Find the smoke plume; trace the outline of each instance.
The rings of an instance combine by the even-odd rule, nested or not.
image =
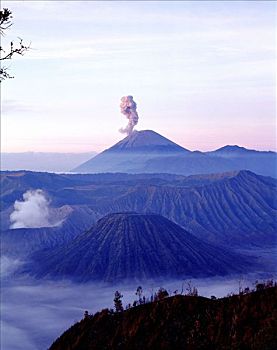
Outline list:
[[[120,132],[125,133],[129,135],[132,133],[134,127],[138,122],[139,117],[136,110],[137,106],[134,100],[133,101],[133,96],[125,96],[121,98],[121,102],[120,106],[121,110],[121,113],[125,115],[129,121],[126,127],[120,129]]]
[[[49,220],[49,201],[42,190],[39,189],[35,190],[29,190],[23,194],[23,201],[16,200],[14,204],[14,211],[11,213],[10,218],[11,224],[10,228],[34,228],[55,226]]]

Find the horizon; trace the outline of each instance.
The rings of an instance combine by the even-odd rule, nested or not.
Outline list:
[[[101,150],[99,151],[92,150],[88,151],[65,152],[49,151],[50,152],[44,151],[34,151],[30,150],[19,152],[2,152],[1,150],[0,154],[34,154],[42,153],[43,154],[66,154],[70,155],[87,154],[87,155],[91,154],[93,157],[112,147],[119,142],[131,135],[132,134],[125,136],[111,145],[108,145]],[[195,151],[203,152],[203,153],[215,151],[225,147],[236,147],[243,148],[248,150],[252,150],[262,152],[276,152],[277,150],[276,148],[275,150],[269,149],[259,149],[249,148],[243,145],[233,144],[224,144],[216,148],[206,149],[208,150],[194,149],[190,149],[185,146],[187,145],[180,144],[157,132],[153,130],[148,129],[142,130],[138,130],[134,129],[132,133],[136,132],[151,131],[152,131],[166,138],[180,146],[192,152],[197,152]]]
[[[122,139],[118,130],[126,124],[126,117],[120,113],[120,98],[125,95],[132,95],[137,105],[139,129],[152,129],[180,145],[191,150],[210,151],[226,145],[238,145],[249,149],[276,151],[275,61],[276,57],[275,38],[276,19],[274,13],[277,4],[269,2],[158,2],[131,2],[41,1],[3,1],[1,5],[13,11],[13,25],[3,40],[3,46],[19,36],[27,43],[32,41],[31,48],[23,57],[17,57],[10,63],[10,72],[16,78],[2,82],[2,133],[1,150],[6,153],[33,152],[77,153],[100,152]]]

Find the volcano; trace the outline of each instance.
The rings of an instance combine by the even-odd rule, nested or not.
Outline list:
[[[217,150],[210,152],[191,151],[177,144],[163,136],[151,130],[144,130],[140,131],[134,131],[116,144],[109,148],[72,170],[73,172],[82,173],[155,173],[164,173],[184,175],[206,174],[244,170],[249,170],[258,174],[268,176],[277,177],[277,170],[276,165],[277,159],[276,152],[264,152],[252,150],[237,146],[225,146]]]
[[[231,273],[245,272],[249,264],[239,255],[201,240],[195,237],[176,224],[160,215],[152,214],[140,214],[132,212],[110,214],[100,219],[94,227],[82,235],[76,238],[66,246],[34,254],[28,272],[38,277],[67,278],[80,281],[98,280],[112,282],[129,279],[168,278],[192,276],[197,277],[219,275],[224,275]]]
[[[155,158],[172,157],[190,153],[190,151],[173,142],[165,137],[151,130],[145,130],[141,131],[135,131],[113,146],[72,170],[75,172],[87,172],[91,173],[108,172],[131,172],[129,173],[143,172],[146,162],[150,161]]]
[[[172,153],[189,152],[188,150],[182,147],[161,135],[151,130],[145,130],[143,131],[134,131],[129,135],[125,138],[109,149],[109,151],[122,151],[137,152],[158,153],[163,152],[168,153]]]

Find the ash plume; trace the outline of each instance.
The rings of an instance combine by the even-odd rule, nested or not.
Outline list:
[[[14,204],[14,211],[11,213],[10,218],[11,226],[9,227],[13,229],[20,228],[30,228],[49,227],[57,225],[50,222],[49,206],[50,202],[46,197],[43,191],[39,189],[35,190],[29,190],[23,194],[23,201],[16,200]]]
[[[131,134],[135,126],[138,122],[139,117],[136,110],[137,106],[134,100],[133,101],[133,96],[125,96],[121,98],[121,102],[120,106],[121,110],[121,113],[125,115],[129,121],[126,127],[119,130],[122,133],[127,133],[127,136]]]

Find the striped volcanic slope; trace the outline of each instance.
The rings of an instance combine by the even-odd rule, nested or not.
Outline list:
[[[65,247],[61,247],[47,252],[39,252],[34,255],[32,263],[25,267],[25,272],[29,272],[37,277],[68,278],[75,280],[84,281],[92,280],[117,281],[128,279],[140,279],[164,277],[170,278],[190,276],[194,277],[220,275],[231,273],[245,272],[248,265],[244,259],[236,254],[228,252],[195,237],[176,224],[159,215],[151,214],[140,214],[130,212],[110,214],[99,220],[95,226],[87,232],[75,239]]]

